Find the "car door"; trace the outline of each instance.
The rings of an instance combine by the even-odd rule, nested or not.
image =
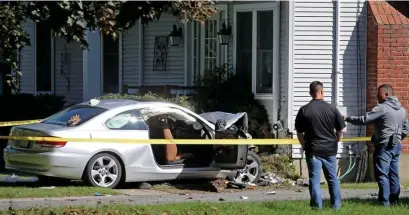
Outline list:
[[[227,170],[232,169],[240,169],[245,167],[247,160],[248,145],[213,145],[213,161],[211,166],[216,167]],[[175,107],[167,107],[168,111],[162,110],[163,111],[172,114],[178,115],[183,118],[187,121],[200,123],[203,127],[203,130],[207,131],[208,135],[209,138],[214,139],[215,135],[214,129],[209,127],[203,120],[200,116],[185,111],[179,108]],[[203,141],[207,141],[204,138]],[[185,114],[180,114],[183,112]],[[234,135],[231,136],[234,138]]]

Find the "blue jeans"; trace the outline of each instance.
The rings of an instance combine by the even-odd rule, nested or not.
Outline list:
[[[340,184],[336,172],[336,156],[323,157],[313,156],[309,156],[308,155],[306,159],[309,173],[309,190],[311,199],[310,200],[310,207],[321,209],[322,207],[322,193],[320,183],[321,169],[323,169],[324,175],[329,187],[330,199],[332,209],[338,209],[341,207],[341,203]]]
[[[373,156],[375,177],[379,187],[378,200],[379,203],[384,206],[389,206],[390,204],[394,204],[398,203],[400,192],[399,169],[399,161],[401,150],[401,143],[394,146],[376,147]]]

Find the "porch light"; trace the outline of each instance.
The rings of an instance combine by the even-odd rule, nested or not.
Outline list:
[[[177,27],[174,23],[173,28],[169,35],[170,43],[171,46],[180,46],[182,38],[182,27]]]
[[[217,34],[218,34],[218,38],[220,45],[228,45],[229,43],[230,37],[232,33],[231,25],[227,26],[225,21],[223,21],[222,26],[220,30]]]

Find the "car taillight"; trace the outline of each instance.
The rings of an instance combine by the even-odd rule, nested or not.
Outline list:
[[[40,145],[41,147],[56,148],[60,148],[65,146],[67,142],[68,141],[36,141],[36,144]]]

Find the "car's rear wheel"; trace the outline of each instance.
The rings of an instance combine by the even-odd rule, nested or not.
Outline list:
[[[235,178],[235,182],[240,183],[257,183],[259,180],[262,174],[262,164],[260,156],[257,153],[253,151],[249,151],[247,157],[247,163],[244,169],[240,170],[239,169]]]
[[[121,182],[122,174],[122,166],[118,159],[114,156],[110,154],[106,153],[102,153],[96,155],[91,158],[87,165],[86,170],[84,174],[84,182],[90,185],[98,187],[110,188],[114,188]]]

